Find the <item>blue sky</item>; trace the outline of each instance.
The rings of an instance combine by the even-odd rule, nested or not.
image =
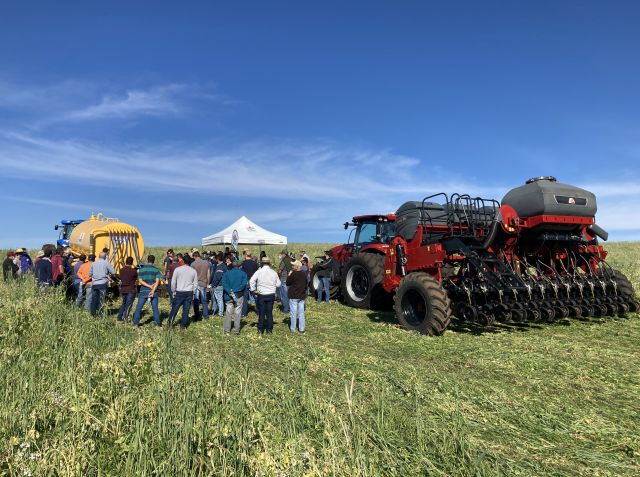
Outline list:
[[[347,238],[341,224],[352,215],[394,211],[402,202],[444,190],[499,198],[531,176],[551,175],[591,190],[599,197],[598,221],[615,240],[640,239],[640,54],[639,3],[630,1],[446,2],[407,1],[239,2],[144,2],[29,2],[5,4],[0,21],[0,198],[6,212],[0,247],[37,246],[54,239],[53,225],[61,219],[101,212],[138,226],[149,244],[193,244],[243,215],[293,241],[339,242]]]

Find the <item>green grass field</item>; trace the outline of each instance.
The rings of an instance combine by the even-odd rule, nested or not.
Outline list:
[[[337,304],[308,306],[306,335],[290,335],[279,311],[273,336],[257,337],[255,313],[251,312],[240,337],[224,337],[220,318],[196,323],[184,332],[115,326],[113,313],[97,319],[66,304],[58,293],[38,294],[31,283],[1,285],[0,294],[0,475],[33,476],[428,476],[608,476],[640,476],[640,321],[638,317],[573,320],[535,326],[504,326],[480,332],[455,324],[443,337],[431,338],[400,330],[390,313],[355,310]],[[610,262],[640,287],[640,244],[609,244]],[[292,246],[316,254],[323,246]],[[165,318],[168,306],[165,298],[161,308]]]

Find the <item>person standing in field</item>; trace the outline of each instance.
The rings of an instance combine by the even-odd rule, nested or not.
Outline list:
[[[26,248],[20,248],[16,250],[16,254],[19,259],[19,276],[23,277],[30,273],[34,270],[34,266],[30,256],[29,255]],[[51,254],[48,256],[51,257]]]
[[[63,251],[62,247],[57,247],[51,259],[52,266],[53,284],[54,286],[58,286],[62,281],[64,277],[64,273],[63,256],[62,258]]]
[[[302,265],[301,267],[301,271],[305,272],[305,273],[307,277],[307,280],[310,284],[311,278],[311,269],[309,265],[309,259],[305,257],[304,256],[301,260]]]
[[[72,270],[72,274],[73,286],[75,291],[76,299],[76,305],[78,304],[77,299],[81,295],[82,291],[82,280],[79,275],[79,270],[86,260],[86,254],[81,254],[76,262],[73,266]]]
[[[272,333],[273,325],[273,307],[275,299],[276,290],[281,284],[278,274],[270,267],[270,259],[265,256],[261,261],[261,268],[255,272],[250,281],[250,289],[256,295],[256,299],[259,317],[258,322],[258,334],[268,333]]]
[[[34,270],[34,274],[36,281],[38,287],[43,290],[53,285],[52,271],[51,256],[51,251],[47,249],[42,259],[38,263]]]
[[[178,267],[184,264],[184,262],[182,259],[182,254],[179,253],[174,256],[172,261],[167,267],[165,274],[166,285],[166,289],[168,294],[170,305],[173,301],[173,291],[171,287],[171,283],[173,274]]]
[[[213,312],[215,313],[217,308],[218,314],[221,318],[224,314],[224,302],[223,295],[222,278],[224,274],[228,269],[225,263],[223,254],[219,252],[216,256],[216,270],[211,279],[211,285],[214,297]]]
[[[93,316],[96,316],[102,307],[104,300],[110,281],[110,276],[115,274],[115,270],[106,259],[107,256],[105,252],[99,254],[99,259],[92,264],[89,270],[89,275],[92,281],[90,305],[90,311]]]
[[[15,253],[12,251],[8,251],[2,267],[4,280],[6,281],[18,278],[18,274],[19,266],[15,262]]]
[[[210,268],[208,262],[202,259],[199,252],[197,251],[193,253],[194,260],[190,266],[196,270],[198,277],[198,285],[193,302],[194,314],[194,321],[199,321],[201,318],[201,313],[204,320],[208,319],[209,311],[207,297],[207,289],[210,285],[211,278],[210,273]],[[202,312],[200,309],[200,305],[202,305]]]
[[[285,249],[279,254],[280,260],[278,270],[279,277],[281,284],[279,290],[279,297],[282,304],[282,312],[286,314],[290,312],[289,302],[287,289],[286,280],[289,273],[292,269],[291,264],[291,258]]]
[[[293,270],[288,274],[286,282],[288,291],[288,295],[290,307],[290,330],[293,334],[298,330],[303,334],[305,331],[305,301],[308,283],[307,274],[301,270],[303,264],[299,261],[292,262]]]
[[[247,276],[248,280],[250,280],[255,272],[259,269],[259,266],[255,259],[254,259],[250,250],[245,250],[244,257],[242,264],[242,268]],[[246,286],[242,307],[242,317],[247,316],[248,312],[248,304],[251,302],[255,307],[255,298],[251,292],[250,288]]]
[[[222,283],[224,293],[225,313],[223,328],[224,335],[228,335],[231,331],[232,319],[234,323],[234,334],[240,335],[241,317],[243,306],[245,290],[247,288],[248,280],[247,275],[241,267],[241,263],[237,261],[233,263],[232,268],[223,274]]]
[[[120,292],[122,299],[122,303],[117,315],[116,321],[121,322],[127,322],[132,307],[135,300],[136,292],[136,287],[138,276],[138,271],[132,266],[134,262],[133,257],[127,257],[125,261],[125,265],[120,272]]]
[[[78,271],[78,275],[82,282],[83,294],[79,295],[76,301],[76,306],[82,306],[84,302],[84,305],[86,310],[90,311],[92,290],[92,281],[89,272],[93,263],[95,262],[95,255],[91,253],[88,257],[88,261],[81,265]]]
[[[332,252],[329,250],[324,252],[324,260],[317,265],[317,270],[316,275],[319,279],[319,285],[316,291],[316,301],[322,304],[322,296],[324,291],[325,297],[325,302],[330,303],[330,290],[332,278],[334,275],[334,269],[336,265]]]
[[[147,259],[147,263],[141,266],[137,273],[140,287],[137,304],[133,319],[133,326],[140,327],[141,312],[146,302],[150,303],[152,308],[153,318],[155,326],[161,326],[160,312],[158,306],[158,295],[157,290],[160,285],[162,274],[159,269],[155,266],[155,255],[149,255]]]
[[[180,329],[186,329],[189,325],[189,313],[194,295],[198,286],[198,278],[196,270],[191,267],[191,259],[185,256],[184,263],[175,269],[172,278],[173,302],[168,321],[168,326],[173,327],[174,319],[178,311],[182,306],[182,318],[180,324]]]

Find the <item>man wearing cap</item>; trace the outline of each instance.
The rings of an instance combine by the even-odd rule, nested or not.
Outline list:
[[[33,271],[34,269],[33,263],[28,253],[26,248],[20,248],[16,250],[16,254],[19,259],[19,268],[20,266],[19,275],[24,276],[28,273]]]
[[[241,316],[244,298],[244,293],[248,283],[247,275],[241,267],[241,263],[237,261],[232,263],[232,267],[230,270],[223,274],[222,283],[224,292],[225,314],[223,328],[224,335],[231,332],[232,319],[234,323],[234,332],[236,335],[240,334]]]
[[[13,251],[8,251],[2,267],[4,280],[6,281],[17,278],[17,273],[19,269],[18,265],[14,262],[15,254]]]
[[[38,263],[34,270],[34,274],[36,279],[36,283],[41,290],[49,287],[53,285],[52,271],[51,256],[51,251],[47,249],[42,259]]]
[[[261,268],[255,272],[250,281],[250,289],[256,296],[259,319],[258,322],[258,333],[262,334],[265,332],[272,333],[273,325],[273,308],[276,290],[282,284],[277,274],[270,266],[270,259],[265,256],[261,261]]]
[[[289,273],[292,269],[291,264],[291,258],[286,250],[283,250],[279,255],[280,260],[278,270],[279,278],[281,282],[279,290],[279,298],[282,304],[282,312],[286,314],[290,312],[288,293],[286,282],[287,277]]]
[[[324,261],[323,261],[317,265],[317,270],[316,275],[319,279],[319,285],[316,291],[317,296],[316,301],[322,304],[322,294],[325,293],[325,302],[329,304],[330,298],[330,290],[332,277],[334,273],[334,268],[336,264],[332,257],[333,253],[329,250],[324,252]]]
[[[295,333],[298,328],[301,333],[305,333],[305,300],[308,283],[306,273],[301,270],[302,263],[296,260],[292,264],[293,269],[289,274],[286,280],[288,291],[288,295],[290,306],[290,332]]]
[[[110,275],[115,275],[115,270],[106,259],[107,255],[105,252],[101,252],[97,261],[92,264],[89,270],[89,275],[92,281],[92,285],[90,305],[90,311],[93,316],[96,316],[103,304],[110,280]]]

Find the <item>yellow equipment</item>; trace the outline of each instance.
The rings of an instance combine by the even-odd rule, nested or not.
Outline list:
[[[144,253],[144,241],[138,229],[128,224],[120,222],[114,218],[108,218],[101,213],[92,215],[90,219],[76,225],[69,237],[69,245],[74,255],[87,254],[94,254],[97,258],[104,248],[109,248],[108,258],[117,274],[124,265],[126,258],[130,256],[134,258],[134,264],[140,263]]]

